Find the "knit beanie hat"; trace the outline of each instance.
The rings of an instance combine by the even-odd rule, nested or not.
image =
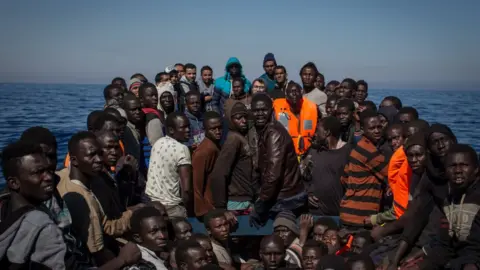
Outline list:
[[[288,228],[291,231],[298,236],[299,234],[299,228],[298,228],[295,215],[291,212],[280,212],[276,217],[273,223],[273,228],[279,227],[280,226],[284,226]]]
[[[405,150],[414,145],[419,145],[425,148],[426,146],[426,138],[424,133],[422,132],[418,132],[406,140],[405,145]]]
[[[276,61],[273,53],[267,53],[264,58],[263,64],[264,63],[265,65],[265,62],[270,61],[274,61],[276,65]]]
[[[428,138],[430,138],[433,133],[440,133],[448,136],[453,139],[453,140],[456,144],[457,141],[456,137],[452,131],[449,127],[443,124],[437,123],[431,125],[428,134]]]
[[[142,84],[142,81],[141,80],[137,78],[134,78],[130,80],[130,84],[129,89],[130,91],[133,87],[138,86]]]
[[[232,117],[237,114],[247,114],[247,110],[246,106],[242,103],[240,102],[236,102],[233,106],[231,112],[231,117]]]

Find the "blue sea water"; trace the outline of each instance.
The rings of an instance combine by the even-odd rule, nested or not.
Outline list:
[[[31,126],[43,126],[51,130],[57,138],[58,144],[59,164],[62,164],[67,151],[67,143],[71,135],[78,131],[86,129],[86,119],[89,112],[103,108],[104,101],[103,96],[103,85],[38,84],[0,84],[0,148],[19,138],[22,131]],[[432,123],[439,122],[450,126],[458,138],[459,142],[470,144],[480,153],[480,118],[479,109],[480,91],[438,91],[416,90],[394,90],[371,89],[368,98],[378,104],[386,96],[393,95],[399,97],[405,106],[413,106],[419,111],[420,117]],[[1,174],[0,181],[4,178]]]

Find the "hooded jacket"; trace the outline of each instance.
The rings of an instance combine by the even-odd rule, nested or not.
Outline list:
[[[190,140],[185,144],[189,147],[190,147],[195,144],[198,146],[203,140],[205,137],[205,130],[203,124],[203,115],[200,115],[198,118],[187,110],[185,110],[185,114],[189,121],[190,127]]]
[[[221,149],[212,173],[212,184],[211,188],[213,196],[213,203],[216,208],[227,209],[227,201],[236,201],[240,202],[249,201],[253,201],[257,184],[253,176],[254,160],[254,154],[250,146],[247,135],[243,135],[234,128],[231,117],[231,112],[236,103],[243,104],[240,102],[228,102],[225,108],[225,119],[228,121],[229,129],[226,140]]]
[[[14,265],[19,268],[24,269],[66,269],[65,262],[65,256],[67,249],[60,229],[49,215],[47,209],[43,211],[32,206],[26,206],[9,213],[9,198],[2,198],[0,204],[1,213],[0,220],[0,256],[2,269],[10,269],[10,266]]]
[[[225,75],[216,79],[215,81],[213,97],[212,102],[212,107],[216,109],[222,116],[223,112],[224,104],[225,100],[229,98],[231,94],[231,76],[228,71],[229,65],[236,64],[240,65],[240,69],[241,77],[245,84],[243,89],[250,89],[251,83],[244,75],[242,66],[239,60],[235,57],[230,57],[225,66]]]

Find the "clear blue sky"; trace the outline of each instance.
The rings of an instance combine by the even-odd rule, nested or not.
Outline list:
[[[166,1],[162,0],[136,1],[84,0],[80,1],[50,0],[34,1],[33,0],[0,1],[0,82],[37,82],[106,83],[116,76],[128,77],[135,72],[143,72],[150,80],[166,66],[178,62],[193,62],[199,67],[208,63],[214,68],[215,76],[223,75],[224,64],[229,56],[238,56],[249,79],[254,79],[262,73],[262,57],[268,52],[274,53],[278,63],[286,66],[292,79],[297,80],[300,67],[307,61],[313,61],[329,80],[350,77],[367,80],[375,88],[480,88],[480,0],[442,0],[402,1],[368,0],[322,1],[318,0],[248,1]]]

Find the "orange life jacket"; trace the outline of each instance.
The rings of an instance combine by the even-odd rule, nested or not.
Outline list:
[[[411,199],[410,189],[410,185],[412,174],[403,146],[396,150],[390,160],[388,170],[388,177],[389,185],[393,194],[393,207],[395,215],[397,219],[401,217],[405,212]]]
[[[311,145],[311,140],[315,134],[318,117],[317,105],[305,98],[303,98],[302,105],[300,112],[299,118],[290,110],[290,106],[285,98],[275,99],[274,104],[275,116],[278,121],[286,128],[293,140],[297,155],[304,154],[308,150]]]
[[[70,163],[70,157],[68,152],[67,152],[64,162],[64,167],[67,168],[69,167]],[[119,141],[119,145],[121,149],[122,153],[122,155],[125,155],[125,151],[123,142],[120,139]],[[114,171],[115,171],[115,167],[112,167],[111,170]]]

